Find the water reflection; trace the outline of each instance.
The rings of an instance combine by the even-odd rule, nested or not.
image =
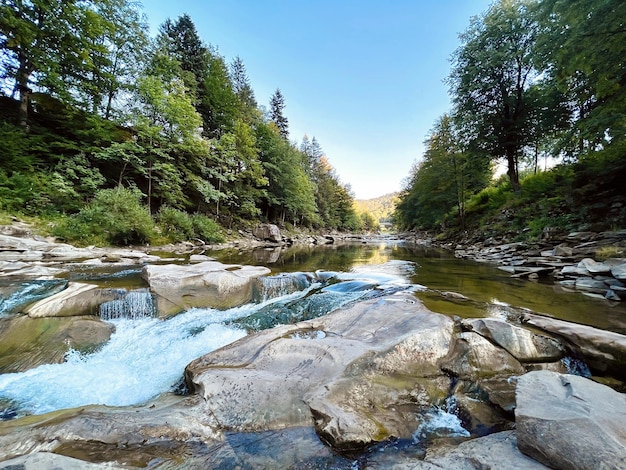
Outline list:
[[[566,320],[626,334],[626,308],[624,304],[589,298],[579,292],[569,292],[554,284],[547,279],[536,282],[512,277],[495,266],[455,258],[451,252],[425,247],[409,246],[399,242],[379,243],[366,243],[338,244],[327,246],[300,246],[283,249],[278,259],[268,266],[276,273],[297,271],[310,272],[325,270],[340,272],[369,271],[379,273],[384,269],[401,270],[393,275],[401,274],[409,282],[427,287],[415,293],[431,311],[463,317],[505,316],[518,309],[524,309]],[[226,263],[264,264],[250,253],[234,251],[218,251],[209,254]],[[462,300],[443,295],[444,292],[455,292],[466,296],[470,300]]]

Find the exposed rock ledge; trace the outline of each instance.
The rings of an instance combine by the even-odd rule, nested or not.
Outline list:
[[[317,439],[310,439],[308,448],[300,442],[311,428],[335,450],[343,451],[361,448],[392,437],[412,439],[426,412],[442,405],[454,394],[462,421],[473,438],[482,435],[487,427],[490,432],[510,429],[513,417],[504,410],[515,408],[516,377],[520,377],[517,386],[517,430],[473,439],[452,448],[444,443],[429,449],[424,459],[389,453],[387,458],[380,453],[369,457],[368,468],[446,469],[484,468],[543,468],[542,464],[519,453],[516,438],[522,451],[543,462],[537,453],[549,455],[551,467],[569,468],[556,457],[568,455],[575,419],[563,420],[549,410],[588,410],[588,415],[602,417],[596,423],[617,445],[602,437],[589,452],[601,456],[610,451],[617,457],[605,468],[621,468],[626,406],[623,395],[587,379],[546,372],[524,372],[539,365],[549,368],[564,350],[559,341],[495,319],[467,320],[459,332],[450,318],[429,311],[410,294],[402,293],[359,302],[317,319],[258,332],[191,362],[186,370],[187,382],[196,393],[187,397],[163,396],[144,406],[125,408],[86,407],[0,423],[0,460],[49,451],[66,455],[91,455],[95,462],[111,462],[115,465],[132,465],[165,462],[171,468],[181,468],[184,464],[206,469],[224,464],[224,459],[245,467],[259,465],[252,454],[247,457],[233,448],[226,450],[225,443],[234,436],[253,432],[254,439],[277,438],[280,434],[301,436],[277,453],[269,441],[265,467],[312,467],[321,455],[337,459]],[[562,440],[530,439],[540,435],[546,419],[557,419]],[[551,392],[555,380],[562,385],[564,392]],[[585,406],[579,407],[573,396],[584,398]],[[528,405],[545,402],[546,410]],[[563,403],[551,405],[552,395]],[[598,429],[589,427],[589,432],[599,435]]]

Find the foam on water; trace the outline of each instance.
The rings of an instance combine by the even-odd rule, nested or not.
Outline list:
[[[284,305],[291,305],[293,311],[306,310],[307,318],[320,316],[341,305],[360,297],[381,284],[407,284],[405,277],[399,275],[396,266],[387,273],[355,272],[342,276],[342,280],[362,281],[347,284],[348,292],[320,289],[320,283],[310,283],[309,276],[299,286],[305,289],[256,304],[252,304],[224,311],[209,309],[193,309],[166,320],[150,317],[149,293],[141,291],[131,292],[122,299],[124,303],[113,303],[103,309],[116,331],[107,343],[94,353],[83,355],[75,351],[68,352],[65,363],[43,365],[25,372],[0,375],[0,404],[9,402],[18,415],[41,413],[91,404],[101,404],[113,406],[124,406],[142,403],[172,389],[181,379],[185,366],[196,358],[245,336],[246,331],[236,320],[260,315],[267,316]],[[142,316],[135,312],[139,305],[143,309]]]
[[[433,437],[469,437],[470,433],[462,426],[462,422],[457,415],[439,407],[434,407],[422,416],[423,420],[413,435],[413,440],[415,444]]]
[[[65,363],[44,365],[24,372],[0,375],[0,397],[19,404],[20,414],[38,414],[54,410],[92,404],[103,404],[115,406],[139,404],[169,390],[180,380],[185,366],[194,359],[245,336],[245,331],[234,327],[225,326],[221,322],[236,316],[248,314],[249,307],[222,312],[209,309],[194,309],[167,320],[144,318],[136,320],[122,319],[113,320],[116,330],[109,341],[97,353],[82,355],[75,351],[70,351]]]

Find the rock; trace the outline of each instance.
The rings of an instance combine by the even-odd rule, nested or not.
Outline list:
[[[107,301],[115,300],[115,294],[110,290],[106,289],[102,289],[95,285],[89,284],[70,282],[66,289],[51,296],[36,302],[23,310],[32,318],[68,316],[97,314],[99,305]]]
[[[590,273],[595,275],[600,274],[607,274],[611,272],[611,268],[608,264],[596,261],[590,258],[585,258],[579,262],[578,266],[585,269]]]
[[[113,325],[92,317],[62,317],[30,318],[26,316],[20,316],[15,318],[4,320],[0,325],[0,373],[21,372],[43,364],[58,363],[63,362],[69,347],[82,352],[92,351],[98,346],[108,341],[114,330]]]
[[[460,381],[454,387],[453,392],[452,411],[461,419],[464,428],[470,432],[472,436],[483,436],[498,431],[511,429],[514,425],[508,413],[504,413],[502,407],[487,403],[484,399],[485,391],[477,385],[468,382]]]
[[[282,239],[279,228],[273,224],[260,224],[253,229],[253,235],[257,238],[275,243],[281,243]]]
[[[521,451],[532,458],[553,468],[567,470],[618,469],[626,468],[626,395],[616,392],[610,388],[579,376],[565,375],[547,371],[529,372],[519,379],[516,394],[517,401],[516,422],[518,446]]]
[[[606,292],[607,288],[606,284],[602,281],[587,277],[583,277],[576,279],[575,288],[578,290],[582,290],[594,293],[603,294]]]
[[[565,244],[560,244],[555,247],[553,251],[553,255],[559,257],[571,257],[573,252],[572,248],[569,246]]]
[[[215,259],[205,255],[199,254],[191,254],[189,258],[189,262],[192,263],[198,263],[208,261],[214,261]]]
[[[449,354],[439,363],[442,369],[456,377],[468,380],[476,380],[501,375],[512,375],[523,374],[525,370],[521,363],[505,350],[497,347],[479,334],[471,332],[464,332],[455,336]]]
[[[494,469],[503,470],[546,470],[547,467],[523,454],[518,448],[516,435],[515,431],[504,431],[464,442],[453,448],[448,447],[436,448],[427,452],[424,463],[432,465],[437,469],[454,470]],[[408,464],[402,467],[389,467],[393,469],[419,470],[432,468],[430,467],[422,467],[417,462],[415,466]]]
[[[611,268],[611,273],[615,278],[619,280],[626,281],[626,263],[622,263]]]
[[[559,336],[568,343],[574,346],[575,350],[582,356],[591,368],[601,373],[609,373],[619,378],[626,377],[626,336],[614,332],[602,330],[592,327],[527,313],[522,318],[522,322]]]
[[[450,380],[438,371],[437,362],[448,352],[453,323],[448,317],[430,312],[410,294],[397,294],[364,301],[313,320],[277,327],[254,334],[194,361],[186,368],[185,375],[188,386],[206,400],[200,413],[215,418],[223,429],[242,432],[307,425],[314,416],[315,428],[325,441],[340,449],[356,448],[394,436],[410,437],[417,427],[414,410],[446,397]]]
[[[70,455],[79,455],[90,460],[119,462],[123,468],[148,467],[149,462],[175,459],[183,462],[192,451],[198,452],[199,445],[202,449],[224,436],[210,422],[210,417],[199,417],[195,412],[196,397],[179,397],[171,395],[164,395],[142,406],[114,408],[101,406],[90,406],[58,411],[42,415],[26,417],[8,422],[0,422],[0,461],[22,455],[44,452],[66,453]],[[39,467],[46,470],[53,467]]]
[[[464,320],[461,325],[466,329],[477,333],[503,348],[520,362],[553,362],[562,358],[564,354],[564,348],[560,342],[554,339],[534,333],[526,329],[512,325],[504,321],[491,318]]]
[[[158,313],[162,316],[172,315],[193,307],[231,308],[248,302],[252,299],[254,280],[271,272],[269,268],[257,266],[225,265],[216,261],[209,261],[191,265],[146,265],[142,272],[142,277],[148,282],[150,290],[156,295]]]
[[[586,268],[574,265],[569,265],[563,267],[560,272],[560,276],[590,276],[589,272]]]
[[[0,463],[0,470],[41,470],[50,469],[77,470],[120,469],[126,469],[130,467],[107,463],[99,464],[91,463],[62,455],[59,455],[47,452],[38,452],[14,458]]]

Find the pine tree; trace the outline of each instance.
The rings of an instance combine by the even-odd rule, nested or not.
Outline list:
[[[284,139],[288,139],[289,132],[288,129],[288,119],[284,116],[283,111],[285,107],[284,98],[280,90],[281,89],[277,89],[274,94],[271,98],[270,103],[270,120],[278,127],[279,133]]]

